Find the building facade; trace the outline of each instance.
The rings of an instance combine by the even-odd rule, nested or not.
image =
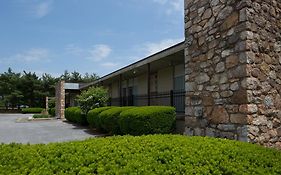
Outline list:
[[[109,97],[110,97],[109,104],[111,106],[157,106],[161,105],[168,106],[174,106],[177,113],[177,132],[182,133],[184,132],[185,106],[185,89],[184,48],[184,42],[182,42],[155,54],[147,57],[137,62],[127,66],[103,77],[84,88],[85,89],[90,86],[95,85],[100,85],[108,89]]]
[[[94,85],[101,85],[109,88],[110,105],[119,106],[171,105],[175,107],[178,114],[180,123],[178,127],[181,132],[188,135],[208,136],[226,138],[255,143],[271,147],[281,147],[281,0],[185,0],[185,41],[107,75],[89,85],[80,87],[80,91]]]

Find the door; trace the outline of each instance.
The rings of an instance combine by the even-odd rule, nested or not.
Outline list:
[[[134,102],[133,91],[133,87],[129,87],[128,90],[128,106],[134,106]]]
[[[127,89],[125,88],[123,88],[122,93],[122,106],[127,106],[127,95],[126,97],[127,93]]]

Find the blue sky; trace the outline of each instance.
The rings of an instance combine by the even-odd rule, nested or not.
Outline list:
[[[57,76],[62,74],[66,70],[71,72],[75,70],[83,74],[86,72],[91,73],[96,73],[101,76],[170,46],[184,40],[183,0],[0,0],[0,72],[6,71],[10,67],[17,72],[21,72],[24,70],[39,73],[37,74],[47,73]]]

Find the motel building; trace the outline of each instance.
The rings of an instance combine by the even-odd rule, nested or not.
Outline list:
[[[193,136],[205,136],[225,138],[260,144],[271,147],[281,147],[281,11],[281,0],[276,1],[230,0],[225,1],[219,0],[184,0],[185,32],[185,40],[173,46],[109,74],[90,84],[75,84],[60,82],[56,87],[57,105],[57,116],[63,118],[65,106],[74,106],[75,102],[72,97],[91,86],[105,86],[109,91],[110,100],[109,105],[116,106],[138,106],[161,105],[174,106],[177,113],[177,131],[182,134]]]
[[[184,76],[185,72],[184,65],[184,41],[171,47],[129,65],[102,77],[96,81],[89,84],[67,83],[61,82],[60,84],[64,86],[65,92],[65,107],[76,106],[75,97],[82,91],[92,86],[102,86],[108,89],[109,100],[108,105],[111,106],[174,106],[177,114],[177,131],[181,134],[184,130],[185,96],[185,80]]]

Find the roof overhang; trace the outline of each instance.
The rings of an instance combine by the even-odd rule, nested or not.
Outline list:
[[[181,42],[171,47],[154,54],[145,58],[141,60],[124,67],[120,69],[102,77],[94,82],[91,83],[84,86],[81,86],[81,89],[84,89],[88,87],[99,83],[109,79],[112,78],[116,77],[129,71],[131,71],[138,68],[150,63],[154,62],[161,59],[177,53],[184,50],[184,42]]]

